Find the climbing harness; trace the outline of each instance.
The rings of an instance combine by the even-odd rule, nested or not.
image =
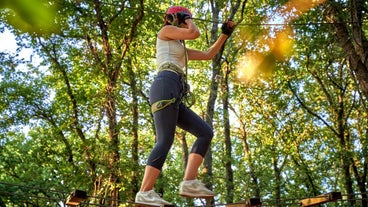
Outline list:
[[[184,99],[184,103],[185,102],[187,107],[190,108],[193,104],[194,106],[196,99],[195,101],[195,96],[193,94],[190,90],[190,86],[187,82],[188,68],[188,61],[187,50],[184,39],[182,40],[185,52],[185,68],[184,85],[185,85],[184,90],[184,94],[182,98]]]
[[[169,63],[165,63],[159,67],[158,71],[160,72],[165,70],[168,71],[174,72],[180,76],[184,76],[185,75],[183,69],[182,69],[178,66],[173,63],[167,62]]]
[[[187,78],[186,78],[188,73],[187,62],[188,62],[187,51],[184,40],[182,40],[185,52],[185,73],[181,68],[176,65],[172,63],[165,63],[159,67],[159,72],[164,71],[170,71],[175,73],[179,75],[182,79],[183,87],[183,91],[178,98],[178,99],[174,98],[165,100],[160,100],[156,102],[151,105],[151,112],[154,113],[165,108],[171,104],[175,104],[174,103],[178,105],[182,102],[184,102],[189,109],[195,102],[195,98],[193,94],[191,93],[189,84],[187,82]]]

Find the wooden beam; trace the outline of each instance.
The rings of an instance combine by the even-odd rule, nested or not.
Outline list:
[[[261,206],[261,202],[259,198],[250,198],[244,201],[235,203],[227,204],[224,206],[229,207],[246,207]]]
[[[342,192],[331,192],[329,193],[320,195],[315,197],[304,199],[300,201],[300,206],[304,207],[308,207],[317,205],[322,204],[324,203],[338,200],[342,198],[341,193]]]

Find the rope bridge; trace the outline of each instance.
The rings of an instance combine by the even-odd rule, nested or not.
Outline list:
[[[59,190],[46,189],[35,186],[17,184],[5,183],[0,181],[0,207],[11,206],[8,204],[19,206],[19,204],[44,203],[48,203],[52,206],[68,207],[69,206],[99,206],[103,207],[108,205],[89,203],[92,199],[105,200],[107,204],[112,199],[88,196],[85,191],[75,190],[72,193]],[[363,195],[358,193],[350,194],[343,194],[340,192],[331,192],[307,198],[279,199],[276,199],[245,198],[244,200],[238,202],[225,204],[216,204],[211,206],[218,207],[261,207],[265,206],[274,207],[286,206],[290,207],[295,206],[306,207],[315,206],[326,203],[338,202],[340,203],[354,201],[361,201],[367,197],[367,193]],[[135,206],[134,201],[126,201],[118,200],[114,203],[119,203],[119,207],[126,207]],[[200,205],[198,206],[190,206],[193,207],[205,207],[205,205]]]

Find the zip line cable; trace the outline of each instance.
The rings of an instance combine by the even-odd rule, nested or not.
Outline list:
[[[352,22],[348,21],[346,22],[337,22],[333,23],[327,22],[316,22],[296,23],[240,23],[236,25],[239,26],[265,26],[269,27],[286,26],[299,26],[318,25],[327,25],[346,24],[361,24],[358,22]],[[145,9],[142,11],[147,14],[156,14],[162,16],[166,13],[164,12]],[[204,19],[202,18],[192,18],[192,19],[204,22],[221,24],[224,22]],[[105,2],[101,3],[104,5],[117,6],[122,6],[121,4],[115,3],[103,3]],[[125,9],[136,10],[141,10],[140,8],[136,8],[124,6]],[[363,25],[368,25],[368,20],[361,23]]]

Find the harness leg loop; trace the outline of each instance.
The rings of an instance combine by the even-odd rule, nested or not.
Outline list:
[[[160,100],[152,104],[151,108],[151,112],[154,113],[160,110],[165,108],[171,104],[175,103],[176,99],[177,98],[171,98],[173,99],[164,100]]]

